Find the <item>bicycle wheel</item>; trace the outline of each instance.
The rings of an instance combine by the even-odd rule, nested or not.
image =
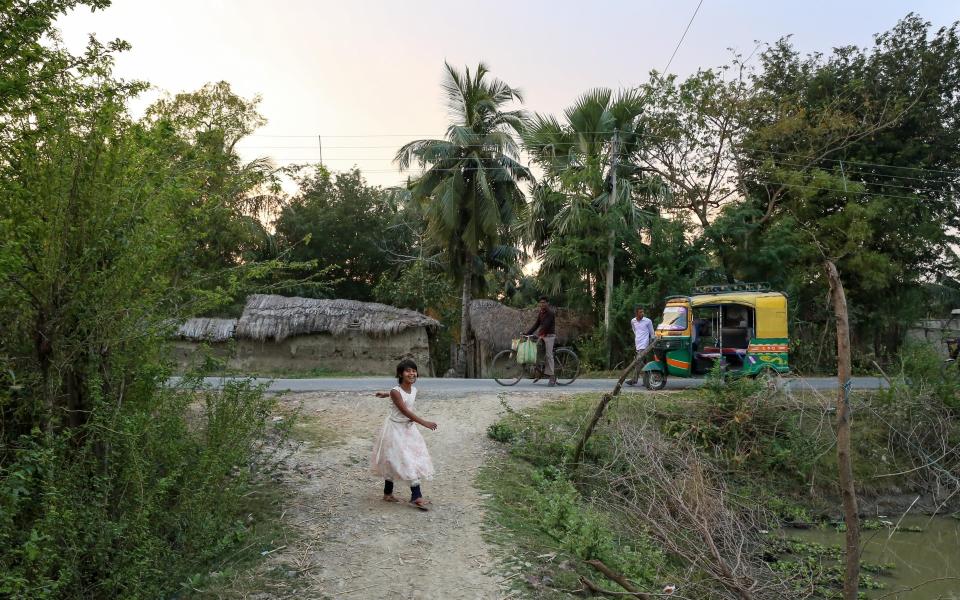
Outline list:
[[[579,374],[580,362],[578,357],[570,348],[558,348],[554,354],[554,371],[556,379],[558,385],[568,385],[574,382]]]
[[[506,386],[511,386],[516,384],[523,377],[524,371],[524,366],[516,362],[516,352],[511,350],[504,350],[494,356],[491,369],[493,377],[499,384]]]

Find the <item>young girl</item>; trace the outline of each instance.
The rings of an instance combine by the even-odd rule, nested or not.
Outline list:
[[[378,398],[390,397],[393,402],[380,434],[374,444],[371,460],[371,471],[385,479],[383,500],[389,502],[400,502],[393,494],[393,485],[395,480],[409,481],[411,488],[411,504],[422,510],[428,510],[429,501],[422,497],[420,479],[432,479],[434,470],[424,439],[416,427],[417,423],[431,430],[437,430],[437,423],[422,419],[413,412],[417,391],[413,385],[417,379],[417,366],[412,360],[406,359],[398,364],[396,370],[399,385],[393,388],[389,393],[376,392]]]

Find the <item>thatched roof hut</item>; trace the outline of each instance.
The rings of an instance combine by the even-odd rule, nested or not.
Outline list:
[[[493,300],[475,300],[470,303],[469,312],[470,325],[476,339],[491,349],[497,351],[510,348],[511,340],[526,332],[537,319],[538,308],[534,307],[527,309],[517,309],[505,306]],[[557,343],[567,345],[578,337],[589,332],[593,326],[590,318],[567,309],[558,307],[556,324],[557,330]]]
[[[233,338],[237,324],[237,319],[207,318],[192,318],[178,327],[175,336],[181,339],[196,342],[209,342],[220,343],[225,342]]]
[[[372,337],[385,337],[397,334],[409,329],[422,327],[432,332],[441,326],[439,322],[418,312],[382,304],[338,299],[328,300],[270,295],[253,295],[248,298],[245,308],[236,328],[236,337],[260,341],[273,340],[278,342],[292,336],[325,333],[339,336],[354,330]]]
[[[177,329],[177,339],[171,344],[173,356],[184,370],[211,356],[223,361],[229,369],[257,373],[266,373],[316,369],[357,373],[390,373],[399,359],[412,358],[420,365],[423,374],[433,374],[430,347],[432,335],[441,325],[438,321],[417,312],[376,303],[368,303],[349,300],[324,300],[268,295],[249,296],[240,320],[202,318],[190,319]],[[209,349],[200,350],[201,342],[231,342],[211,344]]]

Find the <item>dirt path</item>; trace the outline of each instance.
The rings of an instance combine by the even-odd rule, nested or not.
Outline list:
[[[494,444],[486,436],[486,428],[504,411],[496,394],[473,394],[461,397],[420,395],[416,411],[439,424],[437,432],[423,431],[437,471],[435,480],[423,483],[424,494],[433,501],[431,512],[421,512],[404,503],[391,505],[381,501],[382,483],[368,473],[368,462],[373,440],[387,412],[386,402],[367,394],[345,393],[309,393],[284,397],[285,408],[299,407],[301,422],[295,433],[308,441],[291,459],[284,480],[296,495],[284,499],[284,518],[300,534],[270,555],[265,571],[286,579],[248,597],[265,598],[294,597],[317,598],[491,599],[503,597],[508,586],[496,569],[496,561],[482,535],[483,507],[479,491],[474,486],[474,478]],[[506,400],[514,409],[535,405],[546,399],[543,395],[513,394]],[[399,489],[397,497],[409,498],[409,489]]]

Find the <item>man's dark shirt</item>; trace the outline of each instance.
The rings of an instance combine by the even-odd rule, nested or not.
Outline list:
[[[526,333],[526,335],[531,335],[534,331],[538,331],[538,335],[543,336],[556,334],[555,319],[555,311],[549,306],[539,311],[537,320],[531,328]]]

